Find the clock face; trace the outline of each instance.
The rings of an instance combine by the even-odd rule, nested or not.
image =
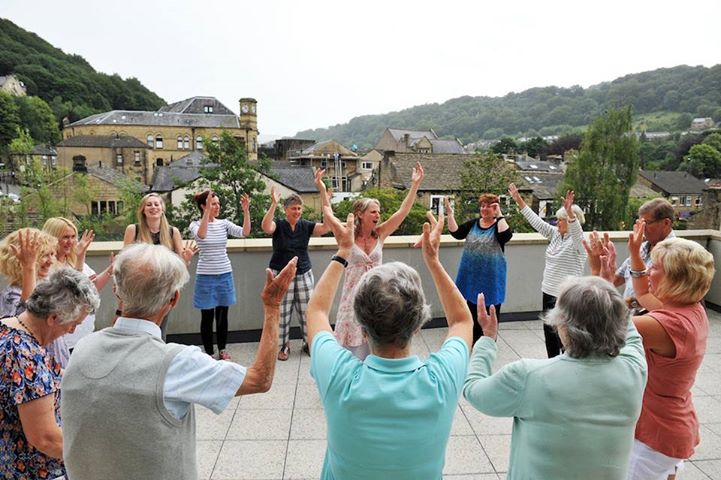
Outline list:
[[[241,111],[244,113],[248,113],[249,109],[249,108],[247,104],[243,104],[241,107]]]
[[[256,106],[254,105],[252,105],[250,109],[251,111],[251,113],[256,113]]]

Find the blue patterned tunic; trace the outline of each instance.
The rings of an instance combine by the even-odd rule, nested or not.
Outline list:
[[[0,479],[28,480],[41,479],[52,479],[64,475],[64,467],[61,461],[47,456],[28,444],[19,418],[18,405],[50,395],[55,396],[55,412],[56,420],[60,426],[60,390],[61,370],[60,365],[49,356],[44,348],[29,334],[0,323],[0,364],[2,368],[0,375]]]
[[[473,219],[461,225],[455,232],[450,232],[455,239],[465,239],[465,244],[456,279],[456,285],[466,300],[475,304],[479,293],[484,293],[486,306],[502,304],[505,299],[507,265],[503,250],[505,243],[513,236],[510,228],[503,232],[497,232],[497,222],[487,228],[482,228],[479,223],[479,219]]]

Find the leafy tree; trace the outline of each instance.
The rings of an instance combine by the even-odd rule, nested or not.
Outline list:
[[[517,152],[520,149],[517,143],[512,137],[503,137],[497,142],[492,145],[490,151],[496,154],[509,154]]]
[[[15,97],[15,101],[18,107],[19,114],[22,124],[29,130],[30,134],[36,143],[43,143],[53,145],[57,143],[61,138],[58,121],[49,105],[39,97],[28,96],[26,97]]]
[[[575,190],[578,205],[585,207],[588,228],[616,230],[620,227],[626,213],[630,189],[636,180],[639,166],[639,148],[638,141],[632,133],[632,119],[630,106],[617,109],[612,109],[594,121],[586,132],[578,155],[568,166],[561,191]]]
[[[721,153],[709,144],[698,144],[691,147],[689,154],[684,159],[679,168],[679,170],[688,172],[698,178],[715,178],[721,176]]]
[[[17,156],[26,155],[30,154],[34,146],[33,140],[28,130],[24,128],[19,128],[19,126],[16,130],[17,134],[15,138],[10,142],[9,148],[9,152]]]
[[[17,106],[13,100],[12,96],[5,92],[0,92],[0,148],[7,147],[12,140],[17,137],[17,131],[20,126],[20,118]]]
[[[710,134],[703,140],[703,144],[709,145],[714,148],[721,153],[721,133],[716,132]]]
[[[370,198],[374,198],[379,201],[381,208],[381,222],[386,220],[399,209],[401,204],[407,193],[405,190],[390,188],[380,188],[376,187],[363,191],[363,197]],[[408,215],[401,225],[393,235],[413,235],[422,233],[422,226],[426,219],[426,209],[418,203],[414,203]],[[352,212],[352,205],[357,198],[349,198],[333,205],[334,215],[341,220],[345,220],[348,214]]]
[[[680,130],[687,130],[690,126],[692,122],[692,116],[688,113],[681,113],[677,118],[675,127]]]
[[[540,157],[545,158],[547,150],[549,146],[547,142],[542,138],[537,136],[526,141],[520,143],[519,147],[519,151],[524,151],[530,156],[535,158]]]
[[[227,131],[223,131],[217,143],[205,137],[204,144],[207,150],[207,156],[201,171],[201,176],[197,183],[198,190],[210,189],[218,196],[221,203],[221,215],[242,226],[242,211],[239,200],[244,193],[251,197],[250,210],[254,236],[260,236],[260,223],[270,203],[270,197],[263,193],[265,184],[260,175],[261,173],[270,176],[270,161],[264,158],[253,164],[248,161],[245,147]],[[184,201],[180,210],[173,215],[175,224],[187,227],[191,221],[199,218],[199,212],[190,193]]]

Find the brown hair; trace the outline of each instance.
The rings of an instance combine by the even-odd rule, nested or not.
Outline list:
[[[197,205],[200,211],[203,212],[203,208],[202,207],[206,205],[210,191],[211,190],[206,190],[202,192],[195,194],[193,198]]]
[[[500,200],[498,195],[493,194],[489,193],[484,193],[479,196],[479,201],[478,199],[479,206],[482,204],[488,204],[499,203]]]
[[[354,214],[355,232],[356,237],[361,234],[360,221],[359,214],[364,212],[373,204],[378,205],[380,211],[380,203],[377,199],[373,198],[362,198],[354,201],[352,205],[352,213]],[[371,233],[372,237],[376,238],[379,236],[375,228]]]

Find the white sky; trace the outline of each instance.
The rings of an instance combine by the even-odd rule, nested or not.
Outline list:
[[[711,66],[721,62],[718,27],[721,16],[721,0],[676,1],[624,0],[585,1],[369,0],[350,2],[342,0],[263,0],[253,1],[209,0],[125,0],[113,3],[84,0],[0,0],[0,17],[7,18],[65,51],[83,56],[97,71],[135,77],[170,103],[197,95],[214,96],[237,113],[239,97],[257,98],[261,135],[292,135],[301,130],[345,123],[355,116],[384,113],[461,96],[499,96],[533,87],[581,85],[585,87],[632,73],[683,64]]]

